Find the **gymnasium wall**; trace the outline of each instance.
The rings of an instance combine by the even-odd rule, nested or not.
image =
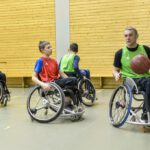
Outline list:
[[[54,0],[37,0],[33,1],[29,0],[21,0],[17,1],[11,0],[5,0],[0,3],[0,22],[1,20],[0,27],[0,70],[6,73],[8,78],[14,78],[14,82],[21,81],[16,79],[16,77],[22,78],[23,77],[31,77],[36,59],[41,55],[38,49],[38,42],[41,40],[50,40],[53,48],[53,58],[56,55],[55,50],[55,25],[54,4]],[[10,83],[13,83],[11,79]]]
[[[91,70],[92,80],[97,88],[111,88],[117,85],[112,77],[112,64],[115,51],[121,48],[124,44],[123,31],[126,26],[131,25],[135,27],[139,30],[139,42],[146,45],[149,45],[150,35],[150,1],[148,0],[108,0],[68,0],[70,7],[70,42],[77,42],[79,45],[79,54],[81,58],[80,65],[81,68],[88,68]],[[12,0],[6,0],[1,2],[0,7],[0,44],[1,42],[0,51],[0,70],[6,73],[9,85],[22,86],[27,85],[31,83],[31,77],[35,61],[41,55],[38,51],[37,45],[39,40],[50,40],[53,47],[53,57],[56,57],[55,45],[55,35],[56,31],[55,26],[55,0],[37,0],[33,1],[25,0],[16,1]]]
[[[96,85],[96,87],[112,87],[116,84],[112,78],[112,67],[115,50],[116,51],[124,46],[124,41],[123,32],[125,27],[130,25],[136,27],[139,32],[139,42],[143,44],[150,45],[150,0],[125,0],[127,1],[121,0],[70,0],[70,32],[71,42],[77,42],[79,45],[79,54],[81,58],[80,64],[81,68],[89,68],[93,77],[93,81]]]

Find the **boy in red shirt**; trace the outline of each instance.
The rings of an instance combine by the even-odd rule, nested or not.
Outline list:
[[[45,41],[40,41],[39,44],[39,49],[42,54],[42,57],[37,60],[35,65],[34,72],[32,76],[32,80],[37,84],[41,86],[44,90],[49,90],[50,88],[50,84],[49,86],[48,82],[54,82],[60,86],[62,88],[66,86],[70,86],[75,87],[77,86],[77,79],[73,77],[68,77],[62,74],[60,76],[59,72],[58,65],[56,60],[50,57],[52,53],[52,48],[49,42]]]

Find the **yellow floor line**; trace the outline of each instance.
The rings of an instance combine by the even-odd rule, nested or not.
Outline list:
[[[100,93],[105,90],[103,89],[99,89],[95,91],[97,92],[95,93]]]
[[[27,96],[12,96],[9,98],[13,99],[14,98],[25,97]]]

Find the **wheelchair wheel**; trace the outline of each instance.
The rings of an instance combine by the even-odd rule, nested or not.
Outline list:
[[[96,93],[95,89],[93,85],[89,79],[84,79],[86,80],[80,80],[78,84],[78,88],[81,93],[82,97],[82,101],[84,105],[88,106],[92,106],[93,105],[96,98]]]
[[[54,83],[50,83],[51,88],[50,89],[49,91],[45,91],[39,86],[34,87],[29,96],[27,100],[27,108],[28,112],[31,117],[31,119],[35,120],[39,122],[44,123],[50,122],[56,119],[61,113],[63,109],[64,105],[64,96],[63,92],[60,87],[56,84]]]
[[[112,125],[118,128],[122,126],[126,121],[129,115],[131,107],[132,99],[132,95],[131,91],[127,85],[125,86],[120,86],[114,90],[114,91],[111,97],[109,105],[109,114],[110,120]]]
[[[1,104],[3,104],[3,100],[4,90],[3,85],[0,81],[0,98]]]

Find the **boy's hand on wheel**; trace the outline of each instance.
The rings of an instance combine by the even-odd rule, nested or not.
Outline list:
[[[46,83],[43,83],[42,86],[42,88],[46,91],[50,90],[51,89],[50,84]]]

